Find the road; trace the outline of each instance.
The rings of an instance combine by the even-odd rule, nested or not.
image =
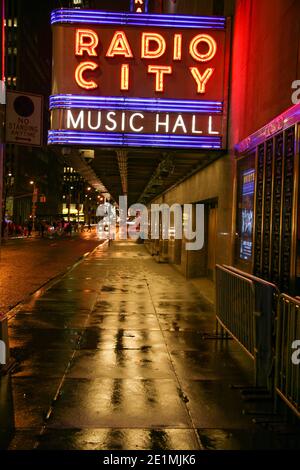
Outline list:
[[[5,313],[41,286],[51,279],[63,272],[69,267],[73,265],[81,256],[95,248],[100,243],[93,232],[91,233],[84,233],[70,238],[58,239],[43,239],[37,238],[6,240],[2,243],[0,254],[0,312]]]

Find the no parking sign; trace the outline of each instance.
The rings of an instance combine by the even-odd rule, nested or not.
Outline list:
[[[6,117],[6,142],[20,145],[37,146],[42,146],[42,96],[33,94],[8,91],[7,94]]]

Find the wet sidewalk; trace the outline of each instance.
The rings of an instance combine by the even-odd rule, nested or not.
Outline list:
[[[215,321],[213,307],[192,283],[186,280],[171,266],[156,263],[142,245],[129,242],[114,242],[111,247],[103,244],[44,294],[33,297],[29,303],[23,306],[10,323],[11,348],[19,363],[11,379],[2,379],[1,399],[13,404],[16,431],[9,449],[75,449],[79,450],[154,449],[261,449],[293,447],[299,445],[299,437],[263,428],[252,422],[251,415],[243,414],[245,404],[238,389],[231,388],[231,384],[250,385],[252,378],[251,364],[234,341],[220,341],[214,337]]]

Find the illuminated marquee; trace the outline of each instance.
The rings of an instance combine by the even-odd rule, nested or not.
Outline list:
[[[50,100],[51,120],[48,142],[52,144],[68,144],[118,146],[150,146],[218,149],[226,147],[226,100],[228,51],[227,50],[226,20],[222,17],[194,17],[190,16],[130,14],[83,10],[78,11],[63,9],[54,11],[51,17],[53,28],[53,86]]]

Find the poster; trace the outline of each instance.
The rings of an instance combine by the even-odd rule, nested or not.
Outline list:
[[[241,229],[240,252],[240,258],[244,260],[250,260],[252,256],[253,244],[253,231],[254,209],[253,211],[254,201],[255,177],[255,169],[248,169],[242,172],[242,196],[241,219]]]

